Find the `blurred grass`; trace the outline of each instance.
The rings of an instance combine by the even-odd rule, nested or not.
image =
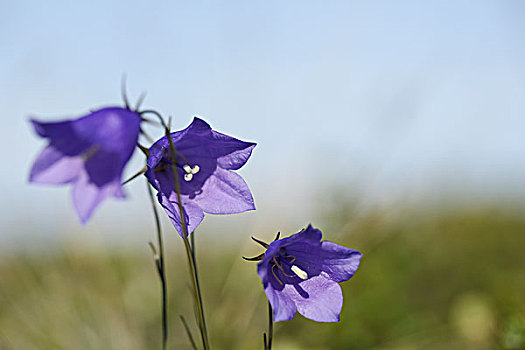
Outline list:
[[[364,252],[361,268],[350,281],[342,284],[345,300],[340,324],[320,324],[297,316],[293,321],[276,324],[275,349],[525,349],[525,219],[521,211],[487,206],[467,207],[444,210],[431,208],[397,211],[379,210],[353,215],[351,206],[339,205],[340,209],[325,213],[325,225],[313,223],[323,230],[325,238]],[[148,248],[135,250],[80,249],[81,243],[65,245],[51,252],[11,254],[0,259],[0,349],[158,349],[160,337],[160,306],[159,284]],[[255,264],[242,261],[239,256],[252,254],[258,248],[248,249],[249,234],[237,232],[227,244],[197,240],[197,251],[212,346],[216,349],[261,349],[266,323],[266,305],[260,281],[255,272]],[[185,315],[197,337],[186,266],[182,248],[170,242],[168,253],[168,278],[170,297],[170,349],[191,349],[178,315]],[[264,238],[269,240],[274,234],[270,232]]]

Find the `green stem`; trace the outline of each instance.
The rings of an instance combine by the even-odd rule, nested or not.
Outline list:
[[[272,346],[273,334],[273,311],[270,303],[268,301],[268,337],[266,333],[264,335],[264,346],[265,350],[271,350]]]
[[[198,279],[197,268],[193,257],[193,253],[188,238],[189,234],[188,233],[187,226],[185,221],[184,212],[181,200],[181,196],[180,185],[176,166],[177,162],[176,153],[171,136],[168,131],[167,136],[169,141],[171,161],[172,161],[172,170],[174,178],[175,187],[177,198],[177,202],[180,215],[182,231],[183,233],[183,239],[191,275],[194,293],[197,306],[199,326],[204,350],[208,350],[210,349],[205,318],[200,285]]]
[[[182,322],[188,337],[191,344],[193,350],[197,350],[197,347],[190,329],[186,321],[182,315],[180,315],[180,318]]]
[[[190,245],[191,247],[193,260],[195,261],[196,252],[194,251],[196,250],[195,243],[195,230],[192,235],[190,237]]]
[[[158,246],[158,257],[156,257],[156,261],[157,269],[161,283],[162,303],[162,349],[167,350],[168,331],[167,308],[167,289],[165,264],[164,255],[164,247],[159,215],[156,207],[155,202],[151,188],[149,183],[147,181],[146,184],[154,213],[156,225],[157,232]]]

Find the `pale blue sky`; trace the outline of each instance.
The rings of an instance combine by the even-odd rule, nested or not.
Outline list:
[[[363,201],[379,202],[403,199],[423,200],[450,191],[460,196],[490,195],[500,200],[524,197],[525,147],[522,135],[525,129],[525,3],[518,1],[219,1],[111,2],[21,1],[0,3],[0,80],[2,179],[2,233],[14,233],[17,226],[39,224],[44,231],[64,226],[77,227],[68,189],[44,188],[25,184],[31,163],[44,143],[32,134],[26,119],[31,115],[47,120],[78,115],[101,105],[120,104],[120,78],[126,72],[131,99],[147,90],[146,106],[174,116],[174,128],[184,128],[195,114],[203,116],[215,129],[258,144],[251,161],[241,173],[254,191],[258,212],[205,223],[204,228],[240,221],[251,231],[268,225],[275,230],[282,221],[296,226],[309,222],[315,198],[334,185],[345,185],[348,192],[359,192]],[[130,185],[130,201],[105,203],[97,212],[87,231],[151,224],[142,184]],[[140,166],[139,155],[127,170],[128,174]]]

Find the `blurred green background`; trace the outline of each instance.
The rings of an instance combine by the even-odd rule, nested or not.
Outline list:
[[[338,199],[315,225],[324,230],[324,238],[358,249],[364,253],[361,267],[351,280],[342,284],[345,299],[340,324],[319,324],[297,315],[293,321],[276,323],[274,349],[525,349],[525,261],[523,257],[525,222],[523,210],[479,204],[470,206],[415,208],[399,207],[358,212],[352,203]],[[139,249],[112,249],[101,246],[82,247],[81,236],[70,232],[76,239],[67,241],[54,251],[40,254],[15,254],[3,258],[0,263],[0,349],[155,349],[160,347],[160,292],[151,254],[145,245]],[[232,232],[235,238],[226,242],[220,237],[196,232],[197,251],[212,346],[217,349],[262,349],[262,334],[266,329],[266,301],[254,263],[243,261],[240,256],[257,254],[259,249],[246,232]],[[196,333],[188,275],[182,244],[171,227],[165,225],[168,237],[168,261],[170,304],[170,349],[191,349],[178,315],[184,315]],[[260,239],[271,240],[273,232],[257,233]]]
[[[525,144],[522,139],[525,128],[525,2],[517,0],[353,1],[266,0],[186,1],[94,0],[87,2],[21,0],[0,2],[0,159],[0,350],[65,349],[158,349],[160,344],[160,290],[148,242],[155,239],[154,224],[143,180],[126,185],[127,201],[107,200],[83,228],[71,208],[70,189],[28,185],[27,176],[32,163],[45,142],[35,136],[28,124],[29,116],[45,121],[77,117],[99,106],[121,105],[120,80],[127,73],[129,99],[134,102],[143,91],[148,92],[143,106],[173,117],[173,129],[186,128],[194,115],[200,115],[216,130],[258,144],[249,162],[240,171],[254,195],[257,211],[231,216],[207,216],[196,232],[199,264],[213,349],[262,349],[262,334],[266,328],[266,302],[255,264],[240,259],[262,252],[249,235],[270,241],[277,231],[291,235],[310,223],[324,231],[324,238],[363,251],[364,257],[356,275],[343,285],[345,300],[340,324],[318,324],[300,317],[276,325],[275,349],[525,349]],[[170,348],[190,349],[178,315],[183,315],[196,332],[186,264],[180,240],[164,217],[167,244],[170,300]],[[126,178],[142,167],[144,160],[137,151],[126,169]],[[144,127],[153,139],[163,134],[157,128]]]

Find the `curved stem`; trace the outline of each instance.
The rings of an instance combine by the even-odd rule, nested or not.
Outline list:
[[[183,239],[191,275],[192,279],[193,289],[197,306],[199,326],[204,350],[208,350],[210,349],[205,318],[202,298],[195,261],[193,256],[193,252],[189,242],[188,235],[187,225],[185,221],[184,212],[181,200],[180,184],[176,167],[177,161],[175,148],[171,136],[168,129],[166,133],[168,137],[170,149],[170,155],[172,159],[172,163],[171,165],[174,178],[175,187],[177,198],[177,202],[180,215],[182,231],[183,233]]]
[[[156,263],[159,276],[161,282],[162,304],[162,349],[167,350],[168,331],[167,308],[167,290],[166,275],[164,255],[164,247],[159,216],[155,203],[152,191],[149,183],[146,180],[146,184],[154,213],[155,220],[156,224],[158,244],[158,254],[155,258]]]
[[[164,120],[164,119],[160,113],[154,110],[144,110],[138,113],[141,115],[146,114],[152,114],[156,116],[159,120],[161,124],[164,128],[166,132],[166,134],[169,134],[169,129]]]

